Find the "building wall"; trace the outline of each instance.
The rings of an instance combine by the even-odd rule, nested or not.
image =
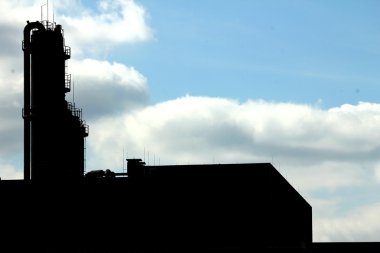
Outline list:
[[[3,231],[11,231],[8,235],[35,247],[56,247],[69,250],[95,250],[134,251],[223,251],[227,250],[240,251],[287,247],[298,249],[303,245],[311,243],[306,235],[311,234],[311,223],[307,218],[311,217],[311,208],[296,192],[288,189],[291,185],[278,183],[284,179],[276,175],[275,169],[270,164],[251,164],[237,165],[211,165],[144,167],[147,171],[151,170],[151,174],[137,180],[130,178],[110,178],[85,180],[80,183],[51,181],[49,185],[33,182],[0,182],[0,193],[3,201],[2,212],[10,217],[2,226]],[[289,211],[283,211],[286,203],[291,211],[297,211],[295,215]],[[289,191],[286,195],[277,194]]]
[[[224,164],[222,165],[189,165],[167,166],[139,166],[143,173],[135,173],[143,181],[149,182],[157,188],[156,192],[166,189],[161,194],[168,195],[181,193],[182,198],[177,202],[182,204],[181,199],[186,199],[187,210],[192,210],[191,206],[201,206],[202,212],[193,211],[194,218],[189,224],[196,227],[197,221],[201,221],[199,225],[199,236],[214,235],[206,240],[220,245],[221,240],[227,246],[248,248],[260,246],[264,247],[271,246],[275,247],[280,246],[305,247],[312,242],[312,208],[284,178],[269,164]],[[134,168],[128,167],[128,174],[132,169],[132,176]]]

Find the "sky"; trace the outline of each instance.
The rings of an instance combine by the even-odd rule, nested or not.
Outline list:
[[[123,170],[125,158],[143,158],[148,165],[169,164],[244,163],[271,162],[313,208],[313,240],[322,242],[337,241],[380,241],[380,141],[380,14],[380,2],[376,0],[253,0],[218,1],[214,0],[190,1],[117,0],[101,1],[69,0],[49,1],[49,12],[45,0],[0,1],[0,178],[5,179],[23,179],[23,121],[21,115],[23,104],[23,54],[22,50],[23,30],[27,21],[47,19],[63,26],[66,45],[71,47],[72,56],[68,63],[68,70],[75,84],[75,94],[69,93],[67,99],[83,109],[83,117],[91,129],[86,140],[86,170],[109,169],[119,173]]]

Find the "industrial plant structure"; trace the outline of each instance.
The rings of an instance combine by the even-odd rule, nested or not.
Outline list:
[[[73,104],[65,100],[65,94],[71,90],[71,75],[66,72],[67,61],[70,57],[71,52],[70,47],[65,45],[62,26],[46,21],[42,22],[28,22],[24,29],[24,38],[22,47],[24,52],[24,106],[23,110],[24,126],[24,180],[74,180],[83,177],[84,169],[84,157],[85,139],[88,135],[88,127],[82,119],[82,111]]]
[[[70,76],[66,71],[66,62],[70,57],[70,48],[65,45],[62,27],[52,22],[27,22],[24,31],[24,107],[23,111],[24,125],[24,180],[0,180],[1,217],[1,229],[0,246],[9,248],[6,252],[198,252],[330,252],[343,252],[348,246],[334,244],[335,249],[325,244],[313,244],[312,239],[312,208],[307,202],[270,163],[147,166],[141,159],[128,159],[127,176],[108,171],[96,171],[84,174],[85,139],[88,135],[88,128],[81,116],[81,110],[65,100],[65,95],[70,89]]]

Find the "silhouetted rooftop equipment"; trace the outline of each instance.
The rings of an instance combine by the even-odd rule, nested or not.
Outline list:
[[[82,118],[82,110],[76,107],[74,103],[67,102],[64,95],[71,90],[71,75],[66,72],[67,61],[71,55],[71,48],[65,45],[62,26],[46,20],[39,22],[28,22],[24,30],[23,50],[24,54],[24,106],[23,110],[24,126],[24,180],[34,179],[42,180],[54,178],[64,180],[69,178],[79,180],[83,178],[85,165],[85,142],[84,138],[88,136],[89,132],[88,126]]]

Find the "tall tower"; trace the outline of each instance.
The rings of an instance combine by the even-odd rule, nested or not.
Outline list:
[[[71,75],[66,72],[66,61],[70,58],[71,52],[70,47],[65,45],[62,26],[48,21],[37,22],[28,22],[24,29],[23,49],[24,53],[24,107],[23,111],[24,125],[24,179],[33,181],[68,180],[75,180],[83,178],[85,162],[85,139],[88,135],[88,127],[82,119],[82,110],[76,108],[74,104],[65,101],[65,94],[71,90]]]

